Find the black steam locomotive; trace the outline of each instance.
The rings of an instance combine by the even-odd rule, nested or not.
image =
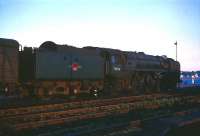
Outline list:
[[[2,56],[0,60],[0,88],[9,92],[17,92],[22,96],[28,96],[33,95],[41,97],[46,96],[46,97],[59,95],[74,96],[84,94],[92,94],[93,96],[106,95],[133,94],[154,93],[152,92],[166,91],[175,88],[178,81],[179,81],[180,69],[180,63],[164,56],[156,56],[148,55],[142,52],[129,52],[108,48],[88,47],[78,48],[67,45],[59,45],[49,41],[45,42],[38,48],[24,47],[24,49],[19,52],[19,44],[17,41],[8,39],[0,39],[0,56]]]

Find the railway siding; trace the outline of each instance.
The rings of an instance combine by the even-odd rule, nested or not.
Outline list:
[[[95,100],[83,101],[73,102],[69,102],[58,104],[52,104],[33,106],[23,107],[15,108],[1,109],[0,112],[0,118],[5,117],[19,115],[34,113],[37,113],[50,111],[65,110],[79,108],[90,107],[103,105],[107,105],[117,103],[123,103],[133,101],[141,101],[145,99],[151,99],[162,98],[163,96],[168,97],[172,97],[172,96],[164,94],[153,94],[151,95],[134,96],[126,97],[115,98],[109,99]]]
[[[186,101],[185,97],[180,98],[178,97],[169,97],[165,98],[161,97],[163,98],[153,99],[149,99],[135,102],[119,103],[109,105],[105,105],[93,107],[80,108],[74,109],[64,110],[53,112],[36,113],[32,114],[22,115],[5,118],[2,119],[2,122],[8,122],[13,125],[18,130],[32,128],[42,127],[48,125],[53,125],[67,123],[76,121],[80,120],[96,118],[103,117],[110,115],[114,115],[118,114],[127,113],[131,111],[146,109],[156,109],[164,107],[169,107],[174,105],[180,102],[179,105],[184,103],[181,103],[182,100]],[[187,102],[190,103],[190,97]]]
[[[118,98],[109,99],[101,100],[95,100],[80,102],[75,102],[59,104],[47,105],[37,107],[26,107],[14,109],[5,109],[5,111],[1,110],[1,114],[0,123],[7,123],[16,130],[20,130],[38,128],[53,125],[63,124],[83,120],[99,118],[104,117],[111,115],[118,115],[136,111],[141,110],[153,110],[167,107],[169,108],[175,106],[191,105],[199,102],[199,96],[195,96],[173,95],[159,95],[155,95],[138,96],[134,96]],[[13,111],[13,113],[3,117],[8,111]],[[32,111],[31,108],[36,108]],[[40,109],[43,107],[45,109]],[[35,110],[38,109],[39,111]]]

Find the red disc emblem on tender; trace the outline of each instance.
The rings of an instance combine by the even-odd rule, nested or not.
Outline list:
[[[77,63],[73,63],[72,65],[72,69],[73,71],[77,71],[79,67],[79,66]]]

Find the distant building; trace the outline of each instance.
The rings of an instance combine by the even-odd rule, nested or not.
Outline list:
[[[193,72],[195,71],[190,72],[186,72],[182,71],[180,77],[181,80],[180,87],[184,87],[195,86],[200,86],[200,71]]]

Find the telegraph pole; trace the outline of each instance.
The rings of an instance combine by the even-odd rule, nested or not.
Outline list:
[[[177,41],[173,44],[176,45],[176,62],[177,60]]]

